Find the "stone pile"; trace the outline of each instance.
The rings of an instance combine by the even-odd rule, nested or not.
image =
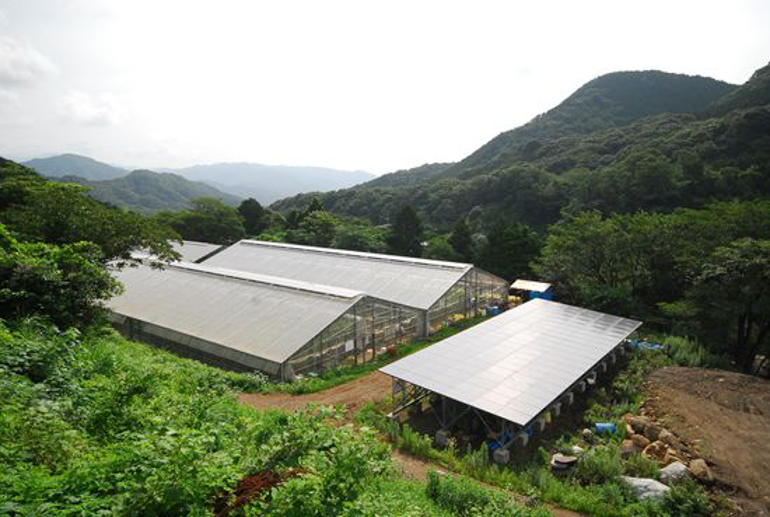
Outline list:
[[[689,473],[699,480],[706,482],[713,482],[713,475],[706,461],[698,456],[696,452],[682,440],[667,429],[644,416],[626,415],[626,432],[627,438],[621,443],[621,456],[626,459],[639,452],[644,456],[657,462],[663,469],[660,474],[670,465],[679,464],[688,469]],[[670,473],[681,472],[681,467],[673,467]],[[680,479],[682,475],[676,474],[676,480]]]

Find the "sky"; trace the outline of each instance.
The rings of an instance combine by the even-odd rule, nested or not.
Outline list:
[[[128,168],[182,167],[200,163],[233,162],[319,166],[384,173],[428,163],[460,160],[501,132],[518,126],[551,108],[589,80],[612,71],[652,69],[707,76],[738,84],[770,60],[770,3],[766,0],[567,1],[335,0],[229,1],[159,0],[0,0],[0,156],[21,160],[71,151]]]

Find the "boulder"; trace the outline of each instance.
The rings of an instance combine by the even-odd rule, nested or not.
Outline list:
[[[691,461],[689,468],[690,472],[699,480],[709,482],[713,481],[713,475],[705,460],[699,458]]]
[[[663,464],[668,465],[675,462],[679,462],[686,463],[683,459],[678,453],[677,451],[671,448],[668,448],[665,455],[663,459]]]
[[[666,429],[662,429],[659,434],[658,439],[667,445],[671,447],[678,447],[678,441],[675,435]]]
[[[636,446],[632,440],[627,439],[622,441],[621,446],[621,459],[627,459],[629,458],[640,449]]]
[[[633,443],[640,449],[643,449],[650,445],[651,441],[644,436],[639,434],[633,434],[630,438]]]
[[[649,422],[647,418],[637,416],[633,416],[628,419],[628,423],[632,428],[635,433],[644,434],[645,429]]]
[[[643,435],[648,438],[652,442],[658,441],[660,434],[663,429],[659,426],[655,424],[650,423],[645,427]]]
[[[651,443],[643,450],[643,454],[649,458],[662,462],[664,459],[668,450],[668,449],[664,443],[659,441],[656,441]]]
[[[660,470],[660,480],[665,484],[670,486],[689,477],[690,476],[690,472],[686,466],[680,461],[675,461]]]
[[[593,443],[595,436],[593,432],[589,429],[585,428],[582,432],[582,438],[588,443]]]
[[[654,500],[663,498],[670,489],[668,486],[654,479],[629,477],[627,476],[622,476],[622,479],[632,488],[636,495],[641,500]]]
[[[630,437],[631,435],[635,434],[635,432],[630,424],[626,424],[626,436]]]
[[[571,455],[579,457],[584,453],[584,449],[581,447],[576,445],[571,447]]]

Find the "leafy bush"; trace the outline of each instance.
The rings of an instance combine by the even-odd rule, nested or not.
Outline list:
[[[459,517],[535,517],[550,515],[546,509],[529,509],[514,503],[512,497],[486,488],[468,478],[457,476],[441,476],[432,470],[428,475],[426,494],[438,505],[451,511]]]
[[[0,499],[5,503],[0,513],[14,515],[68,516],[73,515],[210,515],[215,501],[228,495],[244,476],[266,470],[281,472],[294,469],[300,474],[272,490],[270,496],[247,504],[243,511],[271,515],[337,515],[368,486],[389,469],[388,447],[377,440],[371,430],[331,425],[339,414],[326,408],[289,415],[275,412],[258,412],[239,404],[231,388],[234,383],[251,382],[253,378],[225,372],[141,344],[129,342],[109,330],[87,333],[61,332],[36,320],[12,326],[0,324],[0,471]]]
[[[698,341],[678,336],[666,336],[663,342],[670,350],[670,356],[675,364],[681,366],[726,369],[732,369],[733,366],[729,358],[715,353],[711,351]]]
[[[663,501],[662,508],[666,513],[672,517],[708,517],[712,515],[712,507],[707,494],[695,481],[688,479],[683,482],[676,485],[667,493]]]
[[[625,461],[625,474],[631,476],[636,477],[658,479],[660,470],[657,462],[641,454],[634,454]]]
[[[595,484],[603,484],[612,481],[617,480],[619,476],[623,474],[624,469],[619,450],[615,447],[601,447],[588,450],[572,470],[572,474],[577,481],[584,485]]]

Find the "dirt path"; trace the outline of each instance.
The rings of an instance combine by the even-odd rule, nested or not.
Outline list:
[[[732,372],[691,368],[664,368],[653,373],[649,379],[650,398],[647,405],[657,417],[662,418],[675,432],[692,440],[702,440],[701,452],[713,463],[713,472],[719,482],[736,488],[739,493],[738,502],[752,515],[770,515],[770,419],[770,381]]]
[[[288,393],[250,394],[244,393],[239,396],[241,401],[258,409],[277,408],[293,411],[303,408],[309,404],[320,404],[331,405],[346,404],[349,414],[354,414],[361,405],[385,398],[391,391],[391,378],[377,370],[358,379],[320,392],[302,395],[292,395]]]

